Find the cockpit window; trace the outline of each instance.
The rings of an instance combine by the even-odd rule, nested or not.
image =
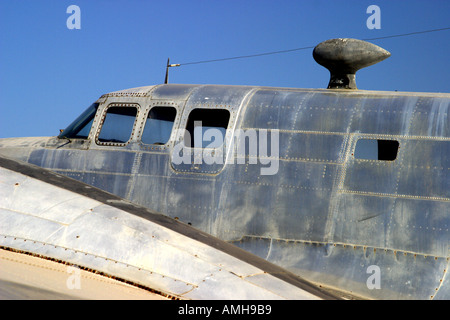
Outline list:
[[[165,145],[169,140],[171,134],[175,119],[176,115],[176,109],[173,107],[153,107],[149,112],[142,136],[141,141],[145,144]]]
[[[131,137],[137,113],[137,106],[129,106],[125,107],[117,106],[112,106],[108,108],[99,133],[97,138],[97,142],[103,143],[126,144]]]
[[[95,114],[99,105],[98,103],[94,103],[88,108],[57,137],[60,138],[87,139],[92,125]]]

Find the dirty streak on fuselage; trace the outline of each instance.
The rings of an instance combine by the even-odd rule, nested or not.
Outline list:
[[[106,94],[99,98],[97,111],[86,139],[57,137],[0,139],[1,153],[9,157],[23,160],[85,182],[177,219],[250,251],[311,281],[363,297],[412,299],[450,298],[449,260],[450,188],[450,94],[384,92],[351,90],[293,89],[235,86],[166,84],[125,90]],[[219,122],[219,127],[224,123],[229,136],[240,130],[248,135],[240,138],[250,141],[253,135],[267,138],[268,150],[264,150],[259,140],[257,149],[250,149],[251,142],[245,145],[245,154],[235,154],[224,146],[214,149],[199,149],[210,156],[221,150],[229,163],[209,163],[205,160],[189,156],[190,164],[174,161],[184,140],[176,130],[189,127],[194,110],[198,120],[208,121],[208,116],[226,114],[230,118]],[[122,142],[100,139],[107,112],[112,108],[131,108],[136,115],[130,140]],[[140,137],[144,134],[149,112],[152,108],[176,110],[168,143],[144,143]],[[378,143],[377,152],[385,148],[389,154],[386,159],[376,158],[369,149]],[[270,169],[268,174],[261,174],[264,169]]]

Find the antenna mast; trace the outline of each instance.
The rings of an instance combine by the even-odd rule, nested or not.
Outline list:
[[[167,84],[168,83],[169,69],[171,67],[177,67],[181,65],[179,64],[170,64],[170,58],[168,58],[166,67],[166,71],[164,84]]]

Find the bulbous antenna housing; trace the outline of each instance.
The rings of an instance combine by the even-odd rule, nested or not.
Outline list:
[[[316,62],[326,68],[330,71],[330,80],[328,85],[328,89],[357,89],[355,78],[356,71],[360,69],[377,63],[387,58],[391,55],[388,51],[371,43],[360,40],[348,38],[338,38],[324,41],[318,44],[313,51],[313,56]]]

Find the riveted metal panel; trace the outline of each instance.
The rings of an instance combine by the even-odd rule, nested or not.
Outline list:
[[[408,195],[434,199],[441,199],[450,202],[450,158],[446,155],[450,155],[450,140],[442,141],[438,141],[422,139],[407,139],[402,145],[402,166],[399,173],[398,193],[404,195]]]
[[[351,194],[344,194],[340,197],[338,207],[339,215],[335,217],[335,225],[333,241],[339,243],[359,244],[363,243],[368,246],[382,248],[396,249],[421,254],[445,257],[449,246],[450,226],[448,222],[448,204],[441,202],[423,199],[410,198],[383,197],[375,195]]]
[[[343,161],[343,152],[346,140],[344,135],[338,134],[307,133],[301,132],[281,132],[279,133],[280,141],[280,158],[288,160],[299,160],[315,162],[332,163],[339,163]]]
[[[369,95],[360,100],[359,105],[353,116],[350,131],[354,132],[370,134],[395,135],[408,135],[411,122],[413,118],[415,107],[419,100],[419,97],[413,96],[393,96]]]
[[[180,100],[184,101],[188,99],[192,92],[196,90],[199,86],[183,84],[167,84],[163,85],[155,86],[151,92],[151,99],[156,100],[164,100],[166,99],[171,100],[175,100],[179,101]]]
[[[85,169],[85,155],[78,150],[64,149],[35,149],[31,151],[29,157],[28,162],[39,166],[47,168],[60,169],[80,172]]]
[[[366,246],[379,248],[384,247],[391,247],[392,231],[390,224],[392,217],[396,200],[394,197],[385,197],[374,195],[344,193],[340,195],[337,206],[337,212],[340,212],[334,218],[334,230],[332,242],[338,243],[359,244],[363,243]]]
[[[266,259],[302,276],[311,281],[322,283],[327,283],[328,287],[342,289],[352,294],[358,293],[360,297],[372,299],[432,299],[439,291],[446,272],[448,262],[447,258],[416,254],[404,251],[373,247],[362,245],[277,239],[251,237],[247,237],[232,243],[248,251],[254,248],[267,248],[259,251]],[[370,286],[374,266],[380,277],[379,289]]]
[[[438,97],[421,97],[420,102],[415,107],[414,117],[411,122],[410,135],[417,136],[439,137],[444,138],[450,138],[450,102],[448,98]]]

